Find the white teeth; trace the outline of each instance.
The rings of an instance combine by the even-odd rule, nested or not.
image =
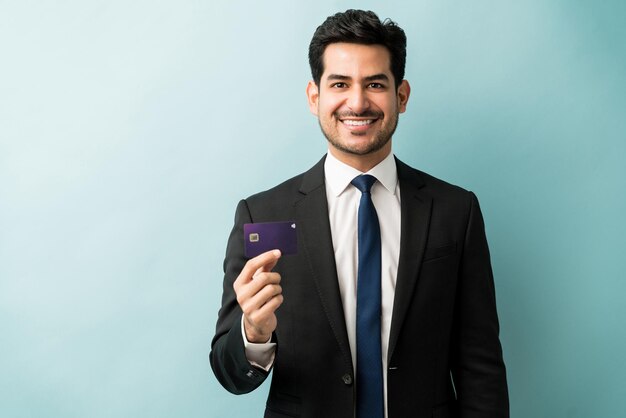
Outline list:
[[[342,121],[345,124],[351,126],[363,126],[371,124],[375,120],[353,120],[347,119]]]

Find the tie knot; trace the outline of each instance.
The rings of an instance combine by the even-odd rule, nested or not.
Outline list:
[[[363,193],[369,193],[373,184],[378,180],[372,175],[364,174],[365,175],[360,175],[354,178],[351,182],[352,186],[353,185]]]

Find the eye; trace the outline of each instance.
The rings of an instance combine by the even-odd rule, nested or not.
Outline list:
[[[380,83],[374,82],[369,84],[368,87],[374,89],[383,89],[385,87],[384,85]]]
[[[331,85],[331,88],[337,88],[342,89],[347,87],[347,84],[343,82],[336,82]]]

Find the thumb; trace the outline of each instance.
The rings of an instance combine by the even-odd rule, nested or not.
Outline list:
[[[276,249],[268,252],[269,253],[273,256],[268,262],[259,267],[255,273],[255,275],[262,272],[268,272],[272,270],[276,265],[282,254],[281,254],[280,250]]]

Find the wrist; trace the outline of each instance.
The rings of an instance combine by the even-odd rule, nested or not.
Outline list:
[[[245,335],[247,342],[257,344],[262,344],[267,343],[271,341],[272,333],[264,333],[256,327],[249,323],[249,321],[244,317],[244,329]]]

